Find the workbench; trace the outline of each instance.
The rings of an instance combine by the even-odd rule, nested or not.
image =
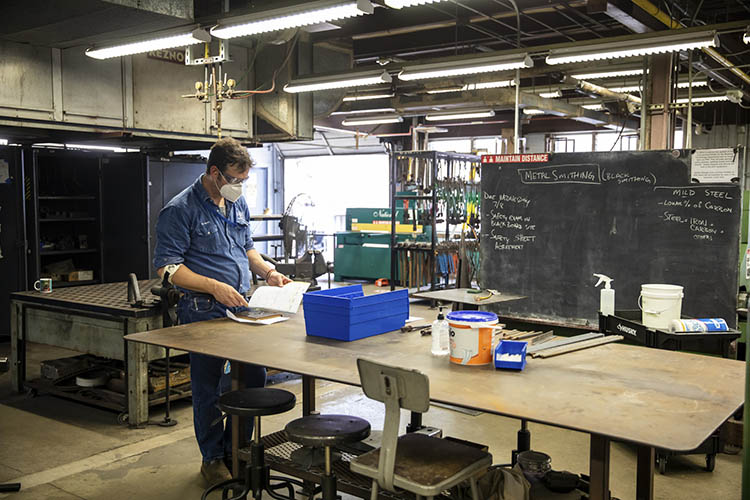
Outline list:
[[[149,398],[147,374],[148,362],[165,357],[165,350],[159,347],[128,343],[124,339],[125,334],[162,328],[161,309],[152,303],[157,299],[150,291],[160,279],[139,281],[140,292],[145,301],[144,307],[131,307],[127,300],[127,284],[123,282],[54,289],[51,293],[17,292],[11,294],[11,383],[15,391],[34,390],[68,398],[122,412],[131,426],[138,426],[148,422],[148,406],[163,403],[165,397]],[[121,402],[99,398],[87,398],[73,392],[56,390],[54,386],[41,380],[26,380],[26,347],[28,342],[40,343],[123,361],[126,374],[126,394]],[[188,389],[181,397],[191,395]]]
[[[450,364],[447,359],[430,356],[430,338],[414,333],[392,332],[351,342],[306,336],[303,315],[301,311],[289,321],[267,326],[242,325],[222,319],[127,335],[128,341],[206,354],[241,362],[255,364],[303,375],[303,414],[314,411],[314,379],[318,378],[356,386],[360,385],[355,359],[362,357],[389,364],[420,370],[430,378],[430,397],[432,401],[584,432],[590,434],[591,500],[609,499],[609,460],[611,439],[637,445],[637,499],[653,499],[654,447],[673,450],[693,450],[741,406],[744,399],[744,364],[738,361],[617,344],[611,344],[546,359],[529,359],[524,372],[497,371],[491,366],[469,367]],[[412,305],[410,315],[427,317],[427,307]]]

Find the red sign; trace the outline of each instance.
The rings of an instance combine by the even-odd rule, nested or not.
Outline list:
[[[482,155],[482,161],[484,163],[545,163],[549,161],[549,153],[543,153],[541,154],[516,154],[494,155]]]

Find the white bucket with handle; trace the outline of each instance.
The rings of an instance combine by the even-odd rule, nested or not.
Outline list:
[[[638,303],[642,313],[642,322],[644,326],[652,328],[664,329],[668,330],[673,320],[677,320],[681,318],[681,305],[683,296],[683,287],[678,285],[660,284],[643,284],[641,287],[641,293],[639,297]]]

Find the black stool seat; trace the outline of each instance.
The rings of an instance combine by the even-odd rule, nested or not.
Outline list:
[[[361,418],[347,415],[311,415],[294,420],[288,423],[285,428],[289,440],[307,446],[320,447],[360,441],[370,436],[370,423]]]
[[[269,388],[248,388],[227,392],[219,397],[218,406],[224,413],[244,417],[253,417],[279,414],[291,410],[296,405],[296,398],[294,394],[285,390]]]

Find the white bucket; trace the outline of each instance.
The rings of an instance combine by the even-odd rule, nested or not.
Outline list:
[[[639,307],[642,311],[642,322],[644,326],[652,328],[664,329],[668,330],[673,320],[677,320],[681,318],[681,305],[683,296],[683,287],[678,285],[660,284],[643,284],[641,287],[641,293],[638,301]]]

